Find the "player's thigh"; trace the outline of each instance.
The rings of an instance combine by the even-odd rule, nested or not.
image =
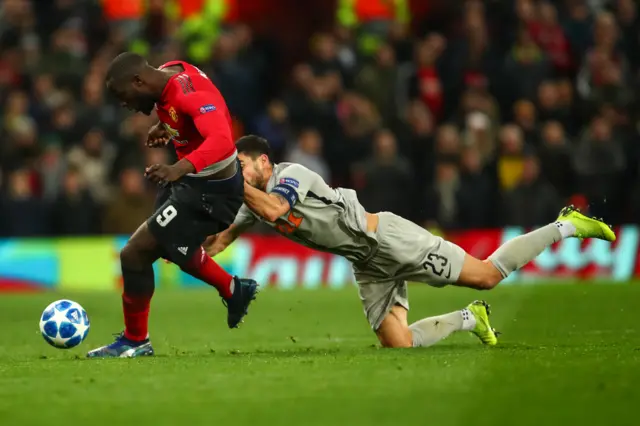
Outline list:
[[[147,222],[143,222],[132,235],[121,251],[120,258],[123,265],[136,266],[153,262],[162,256],[162,249],[158,241],[149,228]]]
[[[179,202],[172,195],[153,213],[146,223],[150,233],[154,236],[165,253],[167,258],[179,265],[184,261],[187,261],[199,247],[197,235],[200,221],[198,220],[197,213],[192,206]]]
[[[393,277],[414,281],[427,283],[434,286],[442,286],[456,282],[462,270],[466,254],[464,250],[455,244],[435,235],[407,220],[394,215],[380,214],[378,237],[380,247],[379,252],[374,260],[384,269],[392,271]]]
[[[394,305],[385,317],[376,332],[378,338],[383,347],[392,348],[399,348],[412,347],[412,336],[408,327],[407,316],[407,309],[400,305]]]
[[[170,260],[180,266],[185,266],[209,235],[214,235],[229,227],[242,204],[243,194],[243,183],[241,175],[219,181],[209,181],[198,179],[186,179],[173,185],[170,196],[158,209],[147,222],[150,230],[155,235],[166,252]]]
[[[401,347],[410,346],[410,334],[407,338],[408,329],[406,318],[406,313],[409,308],[408,296],[406,283],[401,280],[358,284],[359,296],[363,305],[365,315],[372,329],[376,334],[384,346]],[[362,273],[356,272],[356,280],[367,281],[367,276]]]
[[[459,277],[455,284],[456,286],[467,287],[482,290],[488,290],[494,288],[503,278],[498,269],[488,260],[482,261],[468,254],[465,257],[462,269]]]

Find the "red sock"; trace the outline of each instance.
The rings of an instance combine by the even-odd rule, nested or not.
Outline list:
[[[232,276],[222,268],[208,256],[201,246],[194,254],[190,261],[182,269],[186,272],[195,277],[216,288],[221,296],[226,299],[230,298],[232,294],[231,289]]]
[[[141,341],[148,338],[148,319],[150,303],[153,293],[146,295],[129,295],[124,292],[122,296],[125,325],[124,336],[128,339],[134,341]]]

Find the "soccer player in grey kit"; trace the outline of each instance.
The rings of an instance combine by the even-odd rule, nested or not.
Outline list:
[[[616,237],[611,228],[600,220],[589,218],[570,206],[563,209],[556,221],[531,232],[508,241],[484,261],[475,258],[456,245],[432,234],[404,218],[388,212],[370,213],[365,211],[353,190],[328,186],[318,174],[298,164],[286,163],[274,164],[270,158],[270,147],[265,139],[255,136],[246,136],[235,142],[245,181],[244,204],[239,211],[233,224],[226,230],[208,239],[203,246],[211,257],[222,251],[242,233],[258,221],[266,223],[287,238],[311,248],[345,257],[352,263],[366,317],[384,347],[424,347],[433,345],[456,331],[472,331],[485,345],[497,344],[497,335],[489,322],[489,305],[483,301],[475,301],[463,309],[439,316],[425,318],[409,325],[407,321],[408,301],[406,281],[423,282],[435,287],[442,287],[449,284],[481,290],[492,289],[512,272],[530,262],[548,246],[564,238],[596,238],[614,242]]]

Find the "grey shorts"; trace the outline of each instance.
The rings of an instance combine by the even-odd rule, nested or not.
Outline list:
[[[461,271],[466,253],[462,248],[435,235],[407,220],[391,213],[378,213],[379,221],[376,237],[378,244],[378,251],[368,262],[361,264],[354,264],[354,272],[366,317],[375,331],[394,305],[399,305],[409,309],[406,281],[422,282],[437,287],[442,287],[457,281]]]

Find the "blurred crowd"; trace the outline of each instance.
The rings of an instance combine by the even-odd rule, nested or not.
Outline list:
[[[550,222],[566,202],[584,207],[613,223],[640,223],[640,107],[640,21],[634,0],[531,0],[457,1],[437,18],[411,24],[407,13],[354,21],[342,0],[336,5],[335,22],[309,39],[307,58],[288,67],[279,53],[278,44],[240,21],[207,21],[205,12],[196,11],[185,20],[168,0],[145,0],[140,20],[115,16],[102,0],[0,1],[0,90],[2,137],[0,141],[0,236],[73,235],[133,232],[153,209],[155,189],[143,180],[144,165],[174,162],[172,150],[144,149],[147,131],[156,118],[124,111],[105,91],[103,76],[108,63],[119,51],[132,50],[146,54],[154,66],[179,57],[197,64],[220,88],[234,117],[234,135],[256,133],[270,140],[277,161],[294,161],[313,169],[333,185],[354,187],[368,211],[393,211],[425,226],[438,226],[445,229],[490,228],[511,225],[530,227]]]

